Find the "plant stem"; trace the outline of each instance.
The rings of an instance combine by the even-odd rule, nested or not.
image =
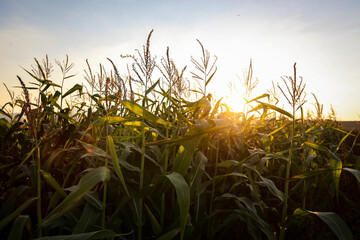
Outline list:
[[[104,182],[103,202],[102,211],[102,229],[105,229],[106,215],[106,208],[107,190],[107,182]],[[106,139],[107,139],[109,134],[108,131],[108,112],[107,110],[106,115],[105,127],[106,129]],[[108,141],[106,141],[106,151],[105,166],[107,169],[108,165]]]
[[[42,221],[41,202],[41,168],[40,163],[41,165],[40,156],[40,149],[38,145],[37,146],[37,198],[38,196],[37,205],[37,210],[38,228],[38,237],[41,237],[42,235]]]
[[[292,158],[293,150],[293,143],[295,128],[295,117],[296,107],[294,103],[293,105],[293,119],[291,133],[291,138],[290,145],[289,156],[286,168],[285,188],[285,196],[282,214],[282,222],[281,220],[282,225],[280,235],[280,240],[284,240],[285,238],[285,230],[284,224],[286,219],[288,207],[289,184],[290,171]]]

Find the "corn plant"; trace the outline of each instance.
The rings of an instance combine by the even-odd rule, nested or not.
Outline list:
[[[133,63],[126,69],[119,69],[110,58],[111,70],[99,63],[98,73],[86,59],[88,67],[84,74],[85,85],[75,84],[71,89],[64,89],[64,80],[82,77],[70,75],[72,65],[67,59],[55,62],[63,76],[58,82],[48,79],[54,69],[47,57],[42,61],[35,60],[36,66],[27,71],[34,84],[19,78],[24,98],[16,98],[9,88],[10,101],[1,107],[0,130],[0,185],[1,189],[0,208],[0,231],[4,239],[242,239],[307,239],[322,238],[356,239],[360,236],[357,191],[360,183],[359,158],[359,132],[343,130],[335,118],[318,120],[305,118],[302,109],[305,99],[305,83],[297,75],[294,64],[294,76],[283,77],[283,85],[253,97],[257,81],[252,80],[252,61],[245,76],[248,92],[245,113],[233,113],[220,98],[211,102],[208,87],[216,72],[216,56],[212,62],[210,54],[198,40],[202,53],[200,60],[190,59],[194,69],[189,72],[201,85],[195,89],[186,77],[186,67],[179,70],[170,56],[169,47],[158,65],[150,50],[151,31],[143,48],[134,55],[121,55]],[[291,113],[278,106],[278,89],[293,109]],[[14,114],[17,108],[21,109],[20,114]]]

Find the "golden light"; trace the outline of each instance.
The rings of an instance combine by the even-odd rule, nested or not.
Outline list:
[[[237,113],[240,112],[244,112],[245,105],[245,101],[241,94],[237,93],[234,93],[230,94],[223,99],[223,101],[227,106],[231,108],[232,111]]]

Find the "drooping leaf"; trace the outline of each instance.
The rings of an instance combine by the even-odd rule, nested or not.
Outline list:
[[[360,171],[355,169],[348,168],[344,168],[342,169],[351,173],[355,176],[359,183],[360,183]]]
[[[122,184],[125,191],[128,197],[130,197],[130,196],[125,180],[120,167],[119,162],[114,144],[113,139],[111,136],[107,136],[107,140],[109,149],[110,152],[113,165],[113,167],[120,180],[121,184]]]
[[[338,146],[335,151],[336,152],[340,149],[341,145],[351,134],[353,130],[352,130],[346,134],[341,140],[338,145]]]
[[[155,87],[159,84],[160,80],[159,78],[151,87],[146,90],[145,95],[147,95],[152,91],[153,91]]]
[[[259,100],[259,99],[267,97],[269,100],[270,95],[268,94],[263,94],[255,98],[248,101],[246,101],[246,103],[250,103],[254,101]]]
[[[105,116],[103,117],[102,117],[98,119],[94,122],[91,124],[96,125],[104,125],[106,121],[109,125],[110,124],[118,123],[128,121],[130,120],[123,117],[117,116]]]
[[[318,144],[312,142],[306,141],[305,144],[310,147],[314,149],[318,150],[324,153],[330,158],[332,158],[337,161],[341,161],[336,155],[327,148]]]
[[[109,181],[110,177],[110,172],[108,168],[102,167],[98,167],[100,168],[92,169],[82,177],[77,185],[72,187],[72,191],[49,215],[44,218],[43,224],[46,224],[68,212],[72,207],[74,207],[76,202],[80,199],[97,184],[101,182],[105,182]]]
[[[156,239],[159,240],[170,240],[174,239],[179,232],[180,232],[180,228],[175,228],[170,231],[164,234],[158,238]]]
[[[30,215],[19,215],[14,221],[11,228],[10,232],[8,236],[8,240],[21,240],[23,239],[22,235],[25,227],[30,230],[31,224],[31,220],[29,216]]]
[[[99,220],[101,213],[101,212],[91,205],[86,203],[82,213],[82,214],[78,222],[74,228],[72,234],[77,234],[81,233],[88,232],[95,223]]]
[[[127,108],[136,114],[142,117],[143,117],[147,120],[154,123],[161,124],[167,126],[171,126],[173,125],[169,122],[168,122],[153,114],[140,105],[132,101],[124,100],[120,102]]]
[[[62,188],[54,178],[47,172],[43,170],[41,170],[41,173],[46,182],[58,192],[60,192],[58,193],[62,195],[60,196],[66,197],[67,195]]]
[[[276,111],[291,118],[293,118],[293,115],[290,113],[276,106],[272,105],[268,103],[260,102],[262,101],[256,101],[259,103]]]
[[[215,105],[211,113],[211,117],[212,119],[215,115],[216,114],[218,113],[218,110],[220,106],[220,104],[223,98],[222,98],[218,100]]]
[[[269,179],[262,176],[258,170],[247,164],[244,164],[242,165],[250,169],[258,174],[262,181],[260,183],[266,186],[272,194],[278,198],[282,201],[284,200],[284,193],[277,188],[273,181]]]
[[[225,178],[230,177],[238,177],[247,179],[248,178],[245,174],[234,172],[231,173],[222,175],[219,175],[214,177],[209,181],[203,183],[198,191],[198,194],[200,194],[204,192],[207,188],[208,187],[213,184],[222,180]]]
[[[83,93],[82,92],[83,86],[79,84],[77,84],[75,85],[64,94],[63,94],[62,98],[64,98],[72,93],[76,91],[79,91],[79,94]]]
[[[78,140],[78,142],[80,142],[86,150],[88,155],[86,156],[100,156],[105,158],[106,156],[106,152],[100,148],[88,143]],[[84,157],[83,155],[82,157]]]
[[[330,228],[337,236],[340,240],[352,240],[353,236],[349,228],[345,222],[336,214],[333,212],[313,212],[308,210],[306,211],[317,216],[327,224]]]
[[[317,216],[327,224],[340,240],[352,240],[353,236],[349,228],[345,222],[336,214],[333,212],[315,212],[300,208],[297,208],[293,213],[293,214],[288,217],[287,218],[285,222],[284,227],[294,227],[300,225],[310,213]]]
[[[151,211],[149,207],[145,204],[145,208],[147,213],[150,220],[151,225],[153,232],[157,235],[159,235],[161,232],[161,227],[159,223],[154,215]]]
[[[181,240],[182,240],[184,236],[187,219],[187,218],[189,212],[190,202],[190,189],[183,176],[176,172],[173,172],[165,176],[170,180],[170,181],[173,185],[175,189],[179,206],[180,212],[180,220],[181,236]]]
[[[37,197],[34,197],[29,199],[14,211],[6,217],[1,220],[0,223],[0,230],[5,226],[8,224],[23,211],[31,204],[36,200],[37,200]]]
[[[290,180],[305,179],[316,176],[320,174],[326,173],[331,171],[335,171],[335,169],[327,168],[321,168],[314,170],[299,174],[294,176],[290,178]]]
[[[108,230],[101,230],[92,232],[85,233],[73,234],[69,235],[65,235],[51,236],[38,238],[37,240],[79,240],[98,239],[104,239],[117,237],[121,237],[121,235],[128,235],[126,234],[118,234],[112,231]]]

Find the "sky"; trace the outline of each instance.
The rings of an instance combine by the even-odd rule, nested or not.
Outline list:
[[[254,92],[254,96],[261,95],[271,88],[271,81],[282,84],[281,76],[293,76],[293,64],[297,62],[297,75],[302,76],[306,84],[307,100],[306,107],[314,109],[315,100],[311,93],[315,94],[320,103],[324,104],[324,115],[329,112],[330,104],[336,110],[338,120],[359,120],[360,109],[357,104],[360,103],[360,27],[360,1],[356,0],[311,0],[247,0],[223,0],[219,1],[211,0],[174,1],[168,0],[92,0],[64,1],[34,0],[0,0],[0,81],[19,94],[17,74],[27,83],[32,79],[22,68],[28,69],[35,63],[34,58],[43,59],[47,53],[54,66],[53,82],[61,83],[54,60],[64,60],[66,54],[75,65],[71,72],[77,75],[68,80],[64,87],[70,89],[74,84],[84,82],[84,71],[87,58],[95,70],[99,63],[108,64],[106,57],[112,58],[122,74],[127,72],[120,54],[135,54],[134,49],[141,49],[150,31],[154,29],[151,41],[151,50],[158,60],[165,55],[166,47],[170,46],[170,54],[179,68],[187,66],[186,73],[189,79],[195,68],[191,63],[191,56],[198,60],[202,54],[196,39],[200,40],[206,49],[213,55],[218,57],[217,65],[218,69],[208,88],[217,99],[224,97],[224,101],[235,109],[242,109],[241,84],[243,73],[248,67],[251,58],[253,66],[253,76],[259,79],[258,87]],[[0,106],[11,100],[5,88],[0,87]],[[285,109],[290,110],[283,97],[280,103]],[[238,91],[228,89],[231,81]]]

